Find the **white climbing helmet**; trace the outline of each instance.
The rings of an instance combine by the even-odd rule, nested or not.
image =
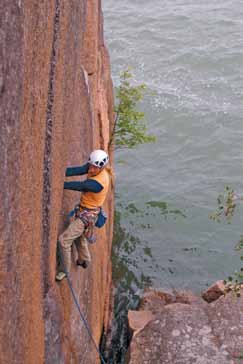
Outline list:
[[[95,150],[90,154],[89,158],[88,163],[100,168],[104,167],[108,162],[109,160],[109,158],[106,152],[102,150]]]

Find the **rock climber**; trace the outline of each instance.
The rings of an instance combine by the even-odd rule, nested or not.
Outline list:
[[[74,240],[80,238],[76,245],[78,254],[78,258],[76,264],[84,269],[87,268],[91,260],[88,244],[94,242],[94,227],[102,206],[106,198],[108,192],[111,174],[110,170],[108,166],[109,158],[106,152],[102,150],[94,150],[89,157],[88,163],[82,166],[74,167],[68,167],[66,170],[66,177],[82,175],[87,174],[87,179],[82,182],[76,181],[68,182],[64,182],[64,189],[73,190],[83,192],[81,196],[80,203],[75,210],[75,217],[68,227],[59,237],[59,246],[62,252],[63,261],[67,274],[70,270],[71,266],[71,248]],[[60,271],[56,276],[56,280],[60,281],[67,276],[64,271]]]

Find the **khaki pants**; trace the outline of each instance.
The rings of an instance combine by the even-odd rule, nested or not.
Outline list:
[[[88,243],[86,239],[83,235],[84,229],[84,224],[81,219],[77,218],[73,221],[72,221],[68,227],[59,237],[60,244],[62,249],[65,267],[68,273],[69,271],[70,273],[71,263],[71,248],[74,240],[80,237],[79,241],[76,246],[78,254],[78,258],[81,262],[83,260],[91,262],[91,258],[90,253],[88,247]]]

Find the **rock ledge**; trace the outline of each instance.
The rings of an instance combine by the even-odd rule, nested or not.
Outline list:
[[[129,351],[129,364],[234,364],[242,364],[243,346],[243,290],[241,297],[237,298],[234,294],[230,293],[225,296],[222,293],[222,284],[217,282],[199,297],[194,295],[190,292],[176,292],[147,290],[144,295],[141,301],[138,313],[130,311],[128,315],[129,325],[134,332]],[[212,302],[213,297],[218,298]],[[203,296],[208,302],[204,301]]]

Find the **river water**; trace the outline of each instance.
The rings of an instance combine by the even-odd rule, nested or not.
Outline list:
[[[226,185],[230,185],[238,192],[243,194],[243,43],[243,0],[206,0],[202,1],[184,0],[103,0],[106,43],[110,52],[114,85],[119,84],[119,72],[131,66],[135,76],[135,83],[145,83],[152,92],[146,96],[141,106],[146,115],[149,132],[157,136],[156,143],[142,145],[133,150],[121,150],[116,152],[116,231],[113,261],[115,283],[118,291],[124,292],[128,289],[138,296],[144,286],[192,289],[198,293],[216,280],[226,277],[241,266],[239,256],[233,249],[243,231],[241,201],[231,224],[212,222],[208,216],[217,206],[216,199]],[[132,308],[131,299],[127,297],[128,306]]]

